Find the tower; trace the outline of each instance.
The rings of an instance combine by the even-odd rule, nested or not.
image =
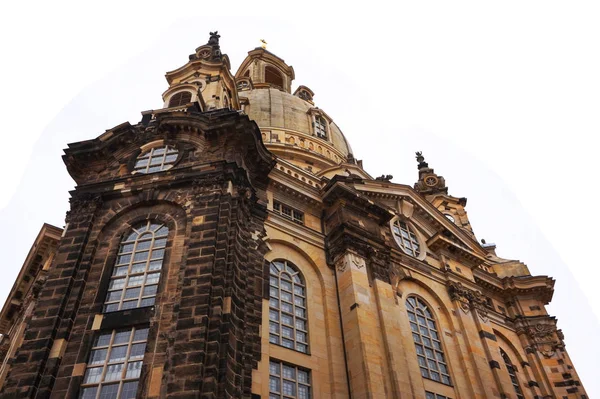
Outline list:
[[[371,177],[356,158],[346,138],[331,116],[316,105],[315,92],[302,84],[292,91],[295,69],[263,47],[251,50],[234,75],[228,57],[221,52],[218,32],[212,32],[206,45],[198,47],[184,66],[165,74],[169,86],[163,94],[163,108],[143,112],[139,124],[123,123],[90,140],[68,145],[63,159],[75,183],[64,229],[44,225],[0,315],[0,398],[369,398],[502,398],[581,397],[586,395],[565,349],[560,331],[544,307],[552,298],[554,279],[531,275],[523,263],[498,257],[492,244],[478,244],[466,212],[466,199],[449,195],[446,183],[417,152],[419,176],[414,187],[392,182],[392,176]]]

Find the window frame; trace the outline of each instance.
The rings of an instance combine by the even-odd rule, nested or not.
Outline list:
[[[161,172],[168,170],[174,167],[181,157],[181,151],[175,146],[163,143],[144,148],[142,150],[133,161],[132,170],[131,174],[149,174]],[[160,159],[160,163],[153,163],[155,159]],[[140,163],[144,161],[148,161],[144,164]],[[159,168],[156,170],[150,170],[155,168]]]
[[[167,108],[181,107],[191,102],[192,102],[193,94],[191,91],[186,90],[182,90],[176,92],[171,95],[167,104]],[[184,102],[185,95],[189,95],[189,99],[188,100]],[[177,104],[172,104],[173,100],[177,100]]]
[[[271,358],[269,358],[269,399],[276,399],[300,398],[298,392],[300,386],[307,387],[307,394],[306,399],[313,397],[312,392],[312,379],[311,370],[303,367]],[[283,392],[284,382],[294,382],[295,390],[293,394],[287,394]],[[294,370],[294,377],[285,377],[284,372],[286,367]],[[279,384],[279,391],[275,393],[272,389],[272,380],[277,379]],[[300,381],[299,375],[299,371],[306,374],[306,382]],[[277,365],[279,374],[274,374],[274,365]]]
[[[159,291],[160,283],[163,271],[170,229],[166,224],[154,219],[146,219],[135,224],[121,237],[109,279],[103,304],[103,313],[108,313],[153,306]],[[147,252],[147,259],[136,258],[136,254]],[[134,292],[139,289],[139,293],[135,296],[127,297],[128,292]],[[135,301],[138,305],[131,307],[123,307],[127,303],[131,303]],[[147,287],[156,287],[152,293],[145,293]],[[138,244],[149,242],[149,246],[140,248]],[[132,277],[139,281],[130,286]],[[162,256],[153,258],[156,251]],[[113,282],[122,280],[122,285]],[[130,239],[135,233],[135,239]],[[150,276],[157,281],[150,280]],[[121,295],[116,299],[117,293]],[[143,265],[143,269],[138,269]],[[116,309],[111,308],[116,305]]]
[[[397,216],[390,223],[391,232],[396,243],[403,252],[408,255],[421,260],[425,255],[425,249],[423,243],[413,226],[406,220]],[[408,237],[406,237],[401,232],[405,232]],[[401,228],[403,224],[406,228],[405,229]],[[404,243],[409,242],[409,247]],[[397,228],[398,232],[395,232]],[[414,245],[414,244],[416,244],[416,249]]]
[[[452,399],[452,398],[447,396],[435,393],[430,391],[426,391],[425,394],[425,399]]]
[[[94,338],[94,342],[89,351],[88,359],[79,390],[78,398],[82,399],[87,398],[85,390],[96,388],[93,398],[98,399],[101,397],[103,387],[114,385],[118,385],[117,392],[117,398],[121,397],[125,384],[136,382],[136,394],[132,397],[135,398],[139,389],[141,373],[148,342],[149,326],[134,326],[132,327],[109,330],[103,332],[99,332]],[[123,365],[120,371],[121,375],[120,379],[105,380],[111,366],[116,366]],[[101,373],[98,376],[99,380],[92,382],[85,382],[91,369],[101,369]],[[122,348],[126,348],[124,357],[110,361],[115,348]],[[129,339],[125,342],[115,342],[116,335],[129,330]],[[134,346],[143,345],[142,353],[133,358],[132,353]],[[98,360],[94,361],[94,356],[95,352],[101,353],[105,350],[104,360],[100,362]],[[134,369],[134,377],[127,377],[130,370],[129,364],[139,364],[138,368]],[[99,345],[102,337],[106,337],[110,331],[110,336],[107,344]],[[143,338],[136,340],[136,333],[144,329]]]
[[[329,125],[329,121],[322,115],[318,113],[313,114],[313,132],[314,136],[322,140],[329,141],[330,132]],[[318,130],[317,126],[321,126]],[[322,134],[319,133],[321,130]]]
[[[301,225],[305,225],[305,221],[304,212],[303,212],[281,202],[274,199],[273,204],[273,211],[278,214],[296,223]]]
[[[513,387],[515,391],[516,397],[518,399],[524,399],[525,397],[521,388],[517,374],[517,368],[515,367],[507,353],[501,348],[499,348],[501,356],[502,357],[510,379]]]
[[[269,336],[269,343],[309,355],[310,351],[310,335],[308,317],[308,291],[306,281],[299,268],[291,262],[285,259],[275,259],[269,262],[269,310],[268,314]],[[284,334],[284,328],[291,332],[292,336]],[[299,334],[304,334],[304,340],[297,339]],[[283,323],[284,316],[292,322]],[[289,279],[281,278],[284,274],[289,276]],[[286,293],[287,297],[283,298],[282,291]],[[285,282],[289,288],[283,288],[284,282]],[[283,344],[287,341],[291,346]],[[284,309],[283,303],[288,307]],[[303,324],[304,328],[298,327]]]
[[[443,340],[438,328],[438,324],[434,314],[427,302],[417,295],[409,295],[405,302],[408,318],[409,325],[414,344],[421,376],[427,379],[449,386],[453,386],[451,377],[449,364],[445,353]],[[433,378],[432,373],[438,373],[439,379]],[[419,315],[425,320],[425,324],[420,323]],[[424,326],[427,334],[423,334],[421,326]],[[431,344],[425,344],[425,338],[428,339]],[[440,363],[446,371],[445,373],[440,368]],[[434,362],[435,368],[431,366],[430,360]],[[411,299],[415,301],[415,304],[411,303]],[[443,380],[445,375],[447,381]],[[420,314],[415,310],[420,310]],[[433,343],[437,341],[437,346]],[[430,351],[433,355],[428,355]],[[420,359],[425,359],[422,363]],[[418,341],[415,335],[418,335]],[[424,373],[425,369],[426,375]]]

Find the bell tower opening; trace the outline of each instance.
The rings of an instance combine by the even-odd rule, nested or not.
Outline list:
[[[279,88],[283,88],[284,84],[284,80],[281,74],[275,68],[270,66],[266,66],[265,69],[265,83],[268,83],[278,87]]]

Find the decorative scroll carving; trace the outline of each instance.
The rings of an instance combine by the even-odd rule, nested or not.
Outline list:
[[[450,281],[448,285],[448,290],[451,300],[459,302],[459,306],[464,313],[468,313],[471,308],[475,310],[477,314],[483,321],[487,321],[488,310],[487,301],[481,292],[468,289],[459,282],[454,282]]]
[[[518,317],[515,322],[517,335],[526,335],[531,347],[538,350],[543,355],[546,357],[551,357],[555,354],[557,349],[564,347],[562,331],[557,329],[555,319],[550,317],[545,316],[538,318],[533,318]]]
[[[402,297],[402,292],[400,289],[399,285],[401,281],[406,279],[410,277],[399,264],[392,263],[389,270],[389,277],[391,285],[393,290],[396,294],[394,298],[396,303],[398,303],[398,297]]]
[[[356,255],[351,253],[349,257],[353,265],[358,269],[364,268],[366,264],[364,259]]]
[[[340,273],[345,271],[347,267],[347,262],[345,258],[346,257],[342,257],[336,262],[335,266],[337,271],[340,272]]]

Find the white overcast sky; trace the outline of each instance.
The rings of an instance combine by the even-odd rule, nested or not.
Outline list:
[[[303,84],[315,91],[315,103],[336,120],[370,175],[393,174],[395,182],[411,184],[418,178],[414,151],[422,150],[431,167],[446,178],[451,195],[468,197],[467,210],[476,235],[498,245],[498,255],[526,262],[533,274],[550,275],[558,280],[550,312],[558,317],[571,356],[590,397],[599,397],[600,319],[600,264],[597,253],[600,217],[594,202],[599,195],[598,135],[600,131],[600,3],[577,1],[519,1],[363,2],[259,2],[97,2],[92,6],[78,2],[3,2],[0,8],[0,105],[4,148],[0,162],[2,185],[0,192],[0,246],[1,256],[0,303],[8,293],[31,244],[44,221],[62,227],[70,189],[74,188],[60,157],[67,143],[90,139],[123,121],[138,122],[142,110],[161,108],[161,94],[167,87],[163,74],[184,64],[196,47],[207,42],[209,31],[220,30],[222,50],[230,56],[234,72],[248,51],[265,39],[269,49],[295,67],[295,86]]]

